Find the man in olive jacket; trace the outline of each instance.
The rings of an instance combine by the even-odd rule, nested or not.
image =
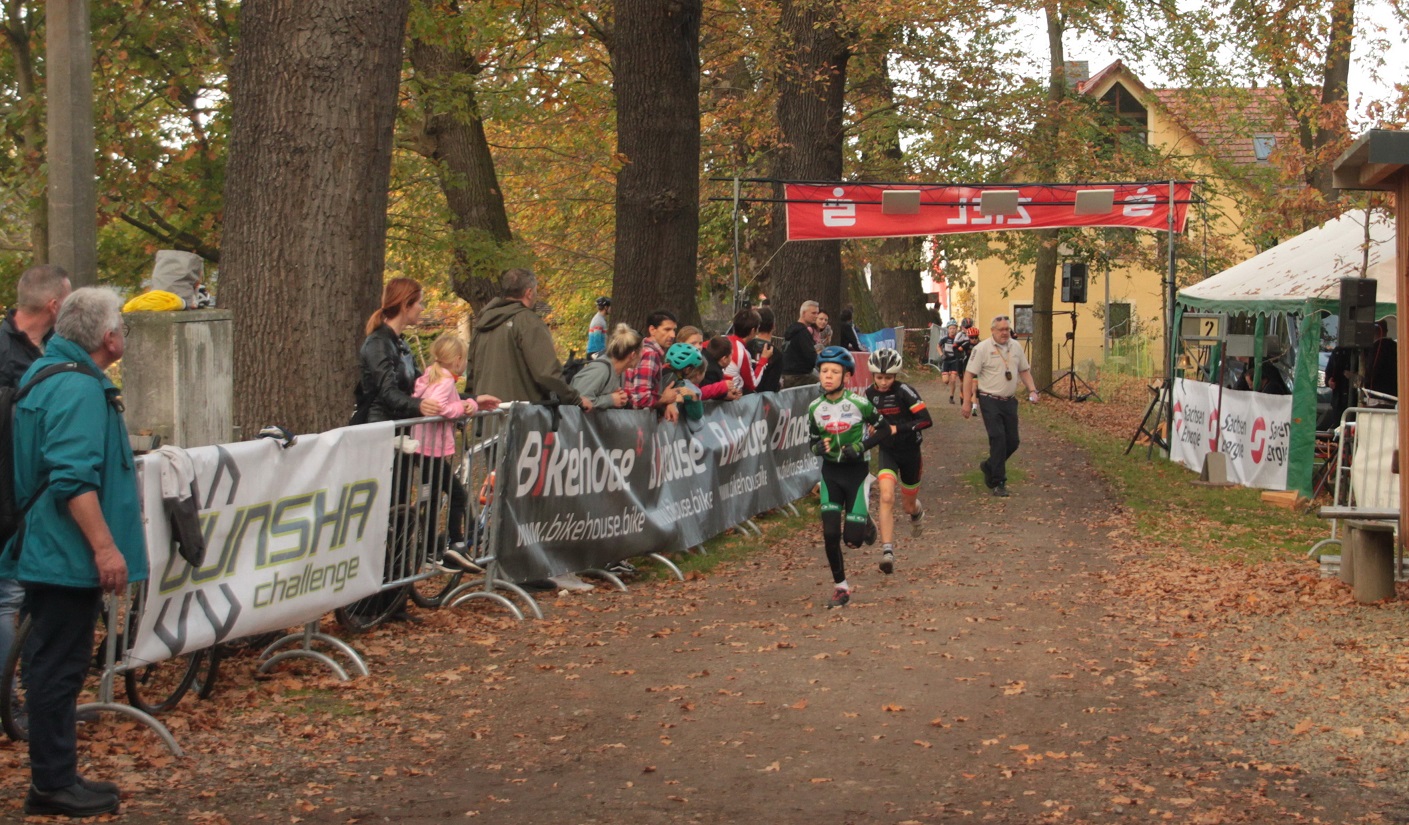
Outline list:
[[[500,280],[502,297],[495,299],[481,311],[475,321],[467,368],[466,387],[476,395],[490,394],[505,402],[514,401],[544,403],[554,394],[561,403],[578,405],[590,410],[591,403],[562,379],[562,365],[557,359],[548,327],[532,309],[537,296],[535,275],[527,269],[515,268],[503,273]]]

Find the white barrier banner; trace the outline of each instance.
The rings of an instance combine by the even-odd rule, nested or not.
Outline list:
[[[1292,397],[1226,389],[1221,390],[1217,385],[1177,378],[1175,384],[1171,459],[1197,472],[1203,469],[1205,455],[1218,450],[1226,456],[1229,479],[1243,486],[1274,490],[1286,490],[1292,411]]]
[[[187,450],[194,467],[201,523],[207,546],[203,566],[193,569],[177,552],[162,501],[159,456],[146,456],[141,477],[145,528],[151,572],[144,609],[132,653],[134,661],[151,662],[210,646],[216,642],[298,626],[379,590],[383,576],[393,456],[394,421],[301,436],[287,449],[268,439]]]

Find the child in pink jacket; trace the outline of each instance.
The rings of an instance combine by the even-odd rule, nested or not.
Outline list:
[[[433,363],[416,381],[413,396],[418,399],[433,399],[439,403],[443,421],[413,425],[412,436],[419,443],[418,454],[423,456],[421,482],[432,485],[435,491],[448,491],[450,503],[448,522],[449,546],[443,550],[442,566],[453,566],[465,569],[475,569],[471,552],[467,551],[465,541],[467,491],[452,471],[456,450],[454,421],[473,414],[481,409],[492,410],[498,406],[498,399],[491,396],[461,399],[456,385],[467,364],[467,343],[457,335],[445,332],[432,344],[430,352]],[[433,549],[437,547],[436,524],[432,518],[430,528]]]

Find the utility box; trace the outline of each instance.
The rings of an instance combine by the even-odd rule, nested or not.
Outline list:
[[[232,397],[233,311],[216,309],[165,312],[132,312],[123,314],[128,328],[125,353],[120,365],[126,421],[131,435],[150,434],[160,436],[160,443],[188,448],[233,442]]]

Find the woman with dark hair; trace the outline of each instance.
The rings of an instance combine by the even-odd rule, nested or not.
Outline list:
[[[838,333],[837,344],[847,350],[852,352],[863,351],[853,322],[854,315],[852,307],[846,307],[839,314],[837,327]]]
[[[412,278],[397,277],[387,282],[384,286],[380,308],[369,317],[366,326],[366,336],[359,353],[361,376],[359,387],[358,413],[366,423],[436,415],[440,412],[440,404],[432,399],[419,400],[412,396],[416,379],[420,375],[409,347],[401,336],[406,327],[419,323],[423,310],[421,285]]]

